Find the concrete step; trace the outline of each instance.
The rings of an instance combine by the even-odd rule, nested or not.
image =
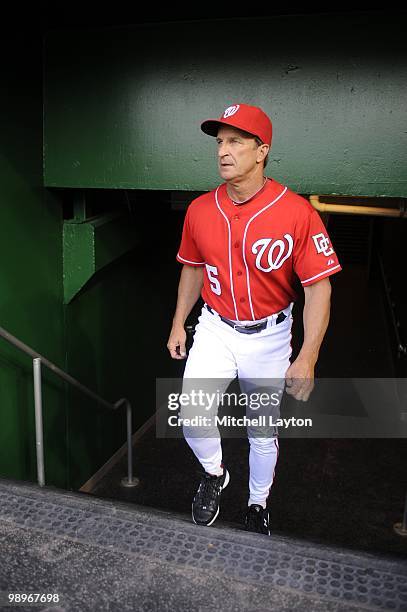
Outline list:
[[[195,526],[188,516],[127,503],[98,499],[83,493],[70,492],[32,484],[0,479],[0,539],[1,543],[0,588],[5,606],[7,592],[59,593],[61,602],[52,604],[60,610],[154,610],[165,611],[222,610],[319,610],[323,611],[376,610],[407,610],[407,560],[356,552],[275,535],[270,537],[246,532],[219,521],[210,527]],[[44,603],[42,610],[55,609]]]

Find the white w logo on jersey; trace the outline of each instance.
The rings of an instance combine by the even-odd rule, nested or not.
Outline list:
[[[281,267],[282,265],[291,254],[293,249],[293,237],[289,234],[284,234],[285,241],[281,239],[275,240],[271,247],[270,245],[267,257],[268,267],[266,268],[261,265],[261,260],[263,255],[273,239],[271,238],[265,238],[257,240],[252,247],[252,253],[257,255],[255,264],[257,268],[265,272],[270,272],[271,270],[275,270]]]

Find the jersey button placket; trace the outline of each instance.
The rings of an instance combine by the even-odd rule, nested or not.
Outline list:
[[[240,222],[240,215],[234,213],[231,218],[232,244],[233,257],[232,258],[232,275],[234,279],[236,305],[238,312],[238,318],[242,319],[245,318],[238,305],[244,306],[247,301],[246,292],[247,294],[247,289],[243,274],[244,261],[242,248],[243,242],[244,225]]]

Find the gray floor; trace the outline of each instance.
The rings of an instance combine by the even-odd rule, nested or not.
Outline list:
[[[207,528],[194,525],[186,516],[125,503],[96,499],[82,494],[39,488],[34,485],[0,480],[0,540],[1,544],[0,589],[3,593],[3,610],[6,592],[58,593],[61,601],[53,606],[43,605],[36,608],[44,610],[115,610],[170,611],[219,610],[223,611],[280,610],[340,611],[359,610],[407,610],[407,562],[377,555],[362,554],[277,536],[268,537],[244,532],[224,524]],[[20,610],[31,609],[23,605]]]

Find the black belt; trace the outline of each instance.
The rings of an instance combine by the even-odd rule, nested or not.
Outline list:
[[[222,321],[232,327],[237,331],[241,333],[248,334],[258,333],[263,330],[267,327],[267,319],[264,321],[256,324],[250,325],[237,325],[232,321],[220,315],[218,315]],[[277,317],[275,323],[276,324],[283,322],[287,317],[284,312],[280,312]],[[215,314],[213,310],[209,305],[205,303],[205,307],[211,314]]]

